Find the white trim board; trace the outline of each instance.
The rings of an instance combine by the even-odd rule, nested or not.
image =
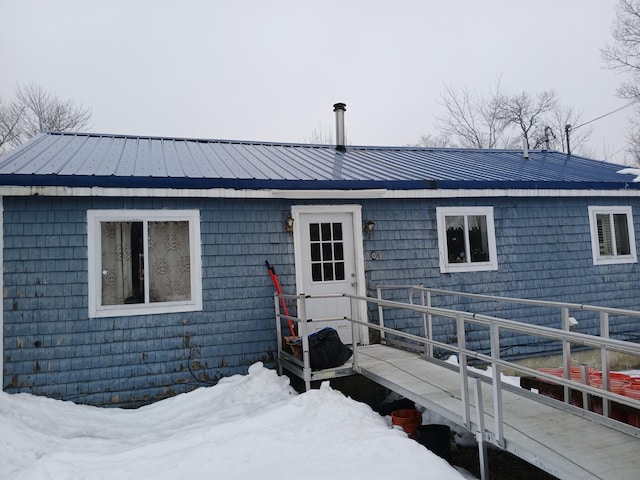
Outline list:
[[[218,188],[212,189],[134,188],[73,187],[35,186],[28,187],[14,186],[0,186],[0,196],[44,196],[67,197],[105,197],[182,198],[206,198],[315,199],[410,199],[427,198],[431,199],[444,198],[531,197],[611,197],[617,198],[640,197],[640,190],[630,189],[607,190],[569,189],[432,189],[408,190],[367,189],[361,190],[290,190],[268,189],[259,190]]]
[[[0,290],[2,293],[2,298],[3,300],[6,296],[4,285],[4,277],[3,273],[4,269],[4,258],[3,254],[4,248],[4,221],[3,214],[4,212],[3,197],[0,197],[0,272]],[[4,366],[3,362],[4,358],[4,352],[3,348],[4,340],[4,313],[3,306],[4,302],[0,300],[0,381],[2,381],[2,385],[0,387],[0,391],[4,391]]]

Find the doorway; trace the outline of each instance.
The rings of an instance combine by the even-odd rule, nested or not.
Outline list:
[[[300,294],[314,295],[337,294],[366,295],[362,241],[361,216],[361,205],[323,205],[321,206],[293,206],[295,267],[296,273],[296,291]],[[356,332],[357,338],[353,338],[350,321],[324,321],[319,319],[351,317],[350,299],[343,297],[326,298],[308,299],[306,303],[307,318],[312,320],[309,324],[309,334],[330,326],[337,330],[343,343],[348,344],[355,342],[368,343],[368,336],[364,327],[357,327]],[[358,319],[366,319],[366,306],[358,301],[358,308],[354,315]]]

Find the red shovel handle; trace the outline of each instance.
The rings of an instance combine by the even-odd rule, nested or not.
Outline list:
[[[271,266],[267,260],[265,262],[269,271],[270,276],[275,287],[277,294],[282,295],[282,290],[278,279],[273,266]],[[290,315],[284,298],[280,297],[281,304],[284,312],[287,317],[291,316]],[[295,331],[293,323],[291,319],[287,319],[290,332],[292,336],[295,336]]]

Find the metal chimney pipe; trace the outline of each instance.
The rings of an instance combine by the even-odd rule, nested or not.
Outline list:
[[[334,111],[336,115],[336,150],[344,152],[346,149],[345,142],[344,113],[346,110],[346,104],[342,103],[337,103],[333,105],[334,107]]]

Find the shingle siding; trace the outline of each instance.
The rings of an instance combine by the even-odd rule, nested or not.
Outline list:
[[[545,300],[552,300],[640,310],[640,298],[637,294],[640,271],[637,264],[593,266],[588,209],[588,205],[633,205],[636,232],[639,224],[640,203],[635,199],[571,198],[542,198],[426,200],[384,202],[384,213],[375,201],[363,203],[363,217],[376,220],[375,232],[370,239],[364,238],[366,279],[370,295],[375,295],[376,284],[423,284],[428,287],[475,293]],[[464,206],[492,206],[494,210],[498,263],[498,271],[440,274],[439,267],[435,208],[441,206]],[[450,307],[557,328],[561,322],[559,309],[528,307],[435,296],[434,306]],[[559,350],[560,346],[552,342],[545,342],[522,335],[505,335],[502,355],[516,357]],[[611,324],[612,335],[625,340],[640,340],[640,330],[637,319],[615,317]],[[384,317],[387,325],[411,332],[419,332],[417,316],[389,311]],[[596,314],[585,312],[571,312],[580,321],[577,331],[599,334],[599,321]],[[453,322],[436,321],[434,332],[438,340],[455,342]],[[480,329],[471,331],[466,339],[470,347],[488,350],[488,333]],[[407,301],[406,292],[387,292],[385,297]],[[380,260],[369,260],[371,251],[377,252]],[[370,306],[370,316],[377,319],[377,310]]]
[[[275,265],[284,291],[293,294],[295,282],[292,235],[283,232],[283,222],[292,204],[320,202],[294,202],[286,200],[4,197],[4,391],[21,391],[101,405],[137,405],[185,391],[228,375],[246,372],[247,366],[261,359],[271,365],[276,347],[272,286],[264,261]],[[362,204],[362,219],[377,222],[373,234],[363,239],[367,293],[374,297],[377,284],[413,284],[469,292],[640,309],[638,292],[639,269],[637,264],[593,266],[587,206],[592,205],[633,205],[636,232],[640,223],[640,203],[637,199],[542,198],[368,200],[348,202]],[[203,312],[87,319],[87,209],[199,209],[201,222]],[[436,206],[493,206],[494,210],[498,263],[498,271],[440,274]],[[542,325],[560,326],[559,310],[435,296],[436,306],[453,307]],[[525,335],[514,335],[504,337],[502,356],[517,357],[558,350],[559,344],[538,342]],[[384,316],[388,325],[417,333],[421,330],[421,319],[413,314],[390,312]],[[613,337],[640,340],[637,320],[615,318],[610,326]],[[600,322],[590,312],[571,312],[579,320],[578,331],[597,334]],[[469,328],[467,340],[470,347],[488,350],[487,328]],[[434,329],[438,340],[456,343],[454,323],[437,320]],[[406,292],[387,292],[386,297],[407,300]],[[377,309],[370,307],[370,319],[377,320]],[[371,260],[371,252],[377,252],[378,260]]]
[[[284,202],[266,205],[262,202],[243,201],[172,199],[80,199],[8,198],[4,200],[4,355],[3,385],[8,392],[23,391],[96,404],[131,405],[150,401],[194,388],[200,382],[211,382],[220,377],[245,372],[247,366],[259,360],[271,362],[275,346],[272,287],[264,262],[268,260],[278,266],[285,282],[293,279],[293,261],[291,237],[280,229],[289,205]],[[126,208],[198,208],[201,213],[203,312],[88,319],[86,212],[90,209]]]

